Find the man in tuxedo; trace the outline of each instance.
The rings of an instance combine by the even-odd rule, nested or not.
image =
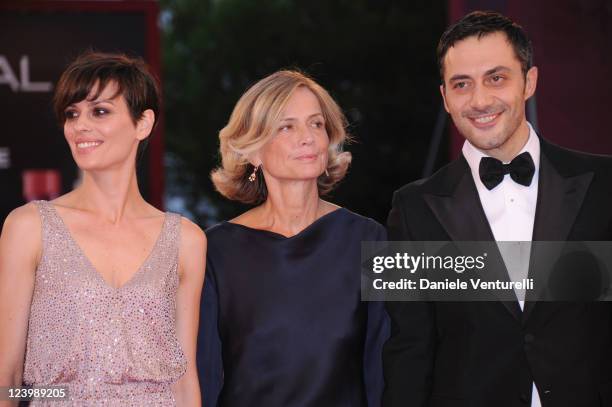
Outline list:
[[[440,88],[446,109],[465,140],[461,156],[430,177],[407,185],[395,192],[388,222],[389,240],[438,241],[612,241],[612,158],[565,150],[538,136],[525,118],[525,101],[535,93],[538,71],[532,64],[532,47],[522,28],[497,12],[473,12],[454,24],[443,34],[438,47],[438,58],[442,81]],[[559,407],[612,406],[612,304],[601,302],[532,302],[528,301],[470,302],[388,302],[387,306],[392,322],[391,337],[386,344],[383,355],[386,386],[383,405],[387,407],[434,406],[508,407],[529,406]]]

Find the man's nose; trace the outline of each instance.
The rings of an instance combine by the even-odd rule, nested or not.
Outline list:
[[[484,86],[476,84],[474,88],[471,99],[470,103],[472,108],[479,110],[486,110],[492,103],[492,99],[490,94]]]

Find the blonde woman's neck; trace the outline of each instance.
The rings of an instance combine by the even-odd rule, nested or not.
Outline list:
[[[319,198],[316,181],[306,183],[300,182],[288,183],[282,186],[268,185],[268,196],[266,201],[258,207],[240,216],[232,221],[252,228],[266,230],[290,237],[299,233],[321,217],[334,210],[338,207]]]

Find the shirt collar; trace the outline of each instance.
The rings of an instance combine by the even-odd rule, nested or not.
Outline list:
[[[463,145],[462,152],[469,165],[475,181],[481,184],[479,173],[479,167],[481,158],[490,156],[478,149],[466,139]],[[533,160],[536,173],[538,172],[540,160],[540,142],[538,136],[529,122],[527,122],[529,129],[529,136],[527,141],[517,155],[521,154],[524,152],[529,152]]]

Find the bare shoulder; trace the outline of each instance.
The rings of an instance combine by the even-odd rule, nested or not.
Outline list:
[[[4,250],[13,254],[21,256],[37,261],[40,257],[42,244],[41,243],[41,220],[37,206],[33,203],[28,203],[11,211],[5,220],[2,229],[2,233],[0,237],[0,244]]]
[[[36,234],[37,231],[40,236],[41,222],[38,207],[33,203],[29,203],[12,210],[4,221],[2,234],[9,233],[17,233],[23,237]]]
[[[181,239],[179,251],[179,274],[182,281],[189,285],[201,286],[201,281],[203,281],[205,269],[206,247],[206,237],[203,231],[198,225],[184,217],[181,217]]]
[[[181,246],[187,249],[187,248],[196,249],[201,248],[205,248],[206,244],[206,237],[203,230],[196,224],[190,220],[184,217],[181,217]]]

